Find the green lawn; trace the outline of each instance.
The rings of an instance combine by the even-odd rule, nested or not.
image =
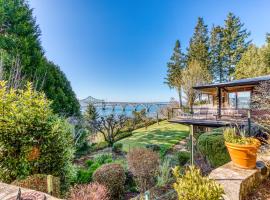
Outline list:
[[[159,125],[157,124],[152,125],[147,128],[147,130],[144,128],[138,129],[134,131],[133,130],[133,135],[127,138],[123,139],[117,142],[123,144],[123,150],[127,152],[130,148],[139,147],[143,147],[148,144],[155,144],[163,146],[170,148],[181,140],[187,137],[189,128],[188,127],[183,125],[170,123],[166,121],[162,121]]]

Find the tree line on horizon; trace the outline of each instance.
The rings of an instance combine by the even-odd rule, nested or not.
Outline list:
[[[43,91],[52,102],[51,106],[54,112],[67,117],[80,115],[80,106],[72,87],[65,74],[61,71],[60,67],[51,61],[49,61],[46,57],[40,41],[41,31],[33,14],[33,9],[30,8],[28,2],[24,0],[0,0],[0,79],[6,81],[9,88],[13,88],[17,89],[24,88],[27,82],[31,82],[35,90],[39,91]]]
[[[185,53],[182,52],[180,41],[176,41],[170,61],[167,64],[167,74],[165,78],[165,82],[169,87],[177,90],[179,97],[179,107],[183,107],[182,93],[184,93],[189,107],[192,108],[194,103],[199,98],[199,92],[193,89],[193,86],[209,83],[225,82],[236,79],[248,78],[265,75],[270,73],[270,35],[266,33],[266,44],[261,47],[258,47],[249,40],[250,34],[244,26],[239,17],[230,12],[224,22],[224,26],[215,26],[214,24],[209,33],[208,27],[204,22],[203,18],[199,17],[192,36],[190,40],[189,45]]]

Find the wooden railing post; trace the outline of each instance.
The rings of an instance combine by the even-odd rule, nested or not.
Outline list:
[[[194,143],[193,139],[194,131],[194,126],[192,125],[190,125],[190,132],[191,146],[191,164],[193,167],[194,163]]]

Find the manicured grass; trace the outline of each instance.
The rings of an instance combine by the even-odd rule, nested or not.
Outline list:
[[[147,131],[145,128],[141,128],[134,131],[133,130],[133,135],[127,138],[123,139],[117,142],[123,144],[123,150],[127,152],[130,149],[136,147],[144,147],[148,144],[155,144],[169,148],[176,144],[181,140],[188,136],[189,127],[183,125],[170,123],[166,121],[162,121],[159,125],[157,124],[152,125],[147,128]]]

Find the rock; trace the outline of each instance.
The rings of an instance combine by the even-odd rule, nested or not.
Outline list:
[[[242,169],[234,165],[232,161],[220,167],[215,169],[210,173],[209,177],[216,180],[216,181],[222,185],[225,191],[225,194],[224,199],[227,200],[241,200],[245,198],[249,193],[266,179],[269,175],[269,168],[266,175],[262,175],[259,170],[255,169]]]

